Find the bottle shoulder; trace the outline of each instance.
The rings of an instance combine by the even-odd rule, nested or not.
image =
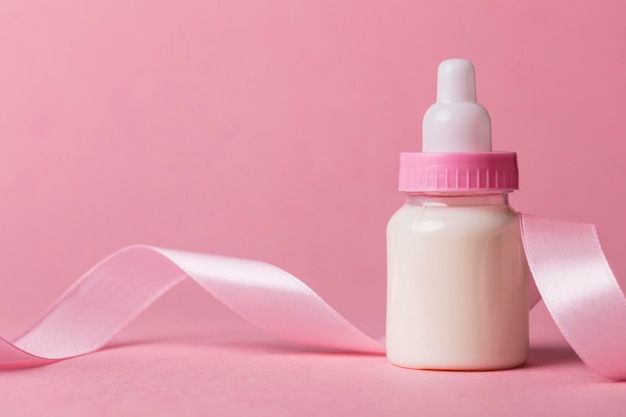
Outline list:
[[[403,204],[391,217],[387,226],[388,233],[406,231],[427,231],[432,232],[438,230],[462,230],[467,231],[496,230],[518,222],[518,214],[508,205],[452,207],[448,206]]]

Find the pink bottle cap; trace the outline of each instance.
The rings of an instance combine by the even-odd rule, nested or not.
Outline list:
[[[510,191],[518,189],[518,173],[516,153],[512,152],[449,153],[424,153],[402,153],[400,159],[399,190],[405,192],[470,192],[491,190],[496,191]]]

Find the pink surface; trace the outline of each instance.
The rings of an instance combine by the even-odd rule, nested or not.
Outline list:
[[[513,200],[523,212],[597,223],[606,253],[618,277],[626,277],[626,260],[620,253],[623,243],[625,192],[618,180],[625,177],[623,99],[626,93],[623,11],[622,2],[432,2],[239,2],[92,2],[35,0],[0,4],[0,138],[0,182],[5,196],[0,211],[3,261],[0,265],[0,334],[9,336],[24,328],[88,267],[115,248],[138,242],[260,259],[280,265],[300,277],[358,324],[384,315],[384,224],[403,198],[396,190],[398,152],[418,150],[421,114],[434,99],[436,65],[452,55],[471,59],[477,67],[479,99],[492,113],[495,149],[518,151],[522,187]],[[256,414],[296,413],[413,414],[417,411],[442,414],[555,413],[613,415],[626,404],[622,386],[595,377],[570,351],[541,313],[532,314],[535,347],[527,369],[485,374],[418,373],[394,368],[382,358],[322,355],[288,351],[236,320],[185,283],[128,328],[112,350],[42,368],[1,374],[0,412],[9,416],[44,410],[50,415],[84,415],[85,411],[134,415],[139,413],[192,415],[201,410],[222,415],[254,410]]]
[[[619,415],[623,409],[623,384],[605,381],[581,363],[554,328],[544,308],[540,306],[531,313],[531,349],[529,361],[524,368],[494,372],[455,372],[415,371],[394,367],[383,356],[326,354],[297,349],[257,333],[253,328],[208,307],[197,311],[228,323],[229,328],[165,322],[159,330],[145,331],[144,323],[137,323],[106,350],[49,366],[17,371],[5,371],[0,376],[0,407],[12,415],[129,415],[311,415],[414,415],[416,411],[435,415]],[[148,313],[143,319],[154,322],[155,317]],[[180,291],[170,298],[182,296]]]

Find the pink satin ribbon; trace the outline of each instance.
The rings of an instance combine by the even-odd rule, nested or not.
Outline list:
[[[178,251],[145,246],[133,246],[118,251],[101,261],[70,287],[39,321],[13,342],[0,339],[0,368],[17,368],[40,365],[92,352],[102,347],[125,325],[169,289],[187,277],[193,279],[229,308],[260,328],[281,338],[297,343],[328,349],[383,354],[385,350],[383,341],[371,338],[341,316],[312,290],[294,276],[279,268],[262,262]],[[598,373],[608,378],[619,380],[626,379],[626,361],[622,359],[622,352],[626,352],[626,300],[609,267],[600,246],[594,226],[522,215],[521,220],[522,235],[530,269],[539,292],[561,332],[585,363]],[[531,307],[540,298],[531,284]]]

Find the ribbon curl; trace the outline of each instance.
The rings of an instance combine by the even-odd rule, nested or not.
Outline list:
[[[383,343],[368,336],[339,314],[308,286],[284,270],[264,262],[142,246],[131,246],[114,253],[97,264],[68,289],[32,327],[12,342],[0,338],[0,368],[18,368],[42,365],[95,351],[105,345],[119,330],[143,311],[164,293],[187,277],[194,280],[230,309],[258,327],[282,339],[314,347],[377,354],[385,354]],[[523,241],[530,269],[539,292],[559,329],[583,361],[597,373],[611,379],[626,380],[626,363],[621,353],[626,351],[626,300],[603,254],[594,226],[522,215],[520,219]],[[540,299],[531,284],[530,308]]]

